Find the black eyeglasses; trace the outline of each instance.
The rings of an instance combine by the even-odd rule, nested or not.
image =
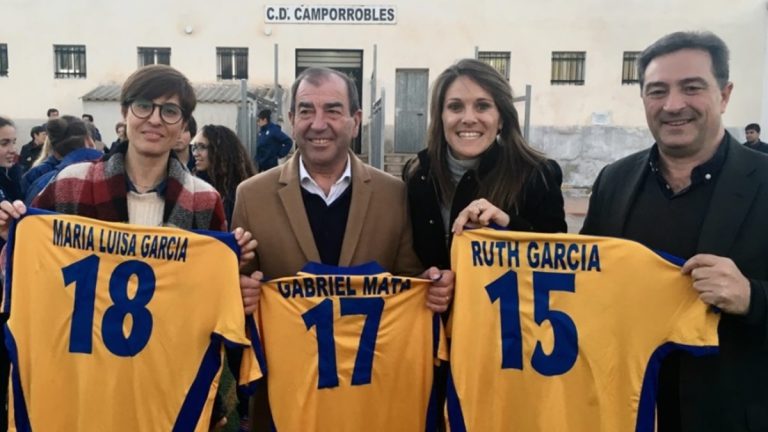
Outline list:
[[[193,143],[189,145],[192,152],[200,152],[207,151],[209,147],[209,145],[207,144],[197,143]]]
[[[146,119],[151,117],[156,107],[159,108],[160,116],[163,122],[170,125],[175,124],[182,120],[183,116],[183,110],[179,105],[172,103],[155,104],[154,102],[144,99],[137,99],[130,101],[130,108],[132,113],[137,117],[141,119]]]

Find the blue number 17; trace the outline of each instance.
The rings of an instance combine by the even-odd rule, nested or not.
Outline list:
[[[340,308],[341,316],[352,315],[366,315],[361,335],[352,378],[352,385],[370,384],[377,336],[385,299],[376,297],[368,298],[340,298]],[[330,388],[339,386],[336,357],[333,324],[333,300],[326,299],[302,315],[307,331],[315,326],[318,346],[318,388]]]

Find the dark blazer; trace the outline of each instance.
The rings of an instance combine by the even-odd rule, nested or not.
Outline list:
[[[746,317],[722,314],[719,330],[720,354],[707,358],[682,357],[680,369],[680,391],[683,431],[768,431],[768,231],[765,227],[768,216],[768,157],[748,150],[727,134],[728,154],[716,185],[699,235],[697,253],[707,253],[731,258],[751,283],[750,311]],[[595,182],[582,234],[622,237],[628,214],[648,170],[649,151],[645,150],[626,157],[604,168]]]
[[[407,184],[416,253],[425,265],[450,268],[449,244],[452,237],[447,238],[442,219],[437,185],[431,173],[431,166],[427,151],[423,150],[404,168],[404,177]],[[564,202],[561,190],[562,172],[556,161],[549,160],[539,170],[534,172],[524,185],[522,195],[517,206],[503,209],[510,217],[509,229],[520,231],[559,232],[567,231],[564,209]],[[467,207],[471,201],[478,199],[478,180],[488,173],[498,159],[498,150],[494,145],[482,156],[477,170],[468,171],[458,183],[450,210],[450,224],[454,221],[460,211]]]
[[[232,223],[232,227],[242,227],[251,232],[258,243],[256,258],[245,272],[258,269],[270,278],[294,275],[309,261],[319,262],[320,258],[303,202],[299,174],[299,156],[298,151],[287,163],[255,176],[241,183],[237,190]],[[411,228],[407,211],[405,186],[399,179],[362,163],[356,156],[350,153],[352,180],[352,193],[350,209],[339,261],[339,266],[350,266],[375,261],[394,274],[413,275],[421,273],[424,268],[413,251]]]

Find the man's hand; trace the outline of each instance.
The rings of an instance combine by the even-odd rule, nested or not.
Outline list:
[[[705,303],[716,307],[724,312],[736,315],[745,315],[749,312],[750,300],[750,282],[740,271],[731,259],[709,254],[697,254],[686,262],[682,268],[683,274],[690,274],[693,279],[693,288],[699,292],[699,298]]]
[[[450,270],[440,270],[435,267],[431,267],[419,276],[422,278],[431,280],[432,284],[427,293],[427,301],[426,306],[435,313],[441,313],[446,311],[453,297],[454,285],[454,273]]]
[[[21,200],[17,200],[12,203],[9,201],[4,201],[0,202],[0,237],[7,242],[10,223],[12,219],[18,219],[27,212],[27,208]]]
[[[248,231],[245,231],[243,228],[237,227],[232,232],[240,248],[240,266],[241,268],[249,262],[255,257],[255,250],[258,244],[256,240],[252,238],[252,234]]]
[[[240,286],[244,309],[246,315],[249,315],[256,311],[260,299],[261,291],[261,282],[263,278],[263,274],[259,271],[256,271],[249,276],[240,275]]]

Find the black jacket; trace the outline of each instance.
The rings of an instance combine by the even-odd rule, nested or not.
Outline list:
[[[407,164],[403,172],[407,187],[414,240],[414,249],[425,267],[436,266],[444,269],[450,267],[449,245],[452,237],[445,231],[441,214],[436,181],[432,176],[427,150],[423,150]],[[546,164],[532,174],[525,184],[522,195],[515,208],[502,208],[510,217],[509,229],[520,231],[559,232],[567,231],[564,209],[564,202],[560,187],[562,183],[562,172],[556,161],[548,160]],[[479,186],[478,178],[482,179],[493,167],[498,160],[498,147],[494,145],[483,154],[477,170],[471,170],[466,172],[457,186],[450,212],[450,224],[454,221],[460,211],[464,209],[473,199],[484,198],[477,195]]]
[[[743,432],[768,431],[768,230],[764,227],[768,216],[768,158],[745,148],[727,135],[728,155],[718,179],[698,238],[697,253],[707,253],[731,258],[751,284],[750,311],[746,317],[723,314],[719,325],[720,353],[716,356],[697,358],[688,355],[681,358],[679,389],[682,424],[681,431]],[[604,168],[595,182],[582,234],[622,237],[626,221],[640,186],[648,172],[649,151],[645,150],[622,159]]]

